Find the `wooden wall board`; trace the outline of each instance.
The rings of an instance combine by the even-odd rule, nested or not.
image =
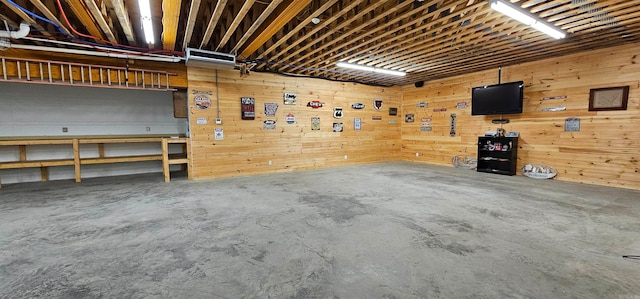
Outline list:
[[[399,160],[400,150],[400,116],[388,116],[388,107],[400,107],[402,96],[400,87],[387,88],[306,78],[295,78],[265,73],[252,73],[247,77],[241,77],[237,71],[218,71],[219,107],[216,98],[216,70],[189,67],[188,71],[189,85],[189,108],[194,179],[258,174],[339,166],[352,164]],[[241,120],[241,97],[255,97],[255,120]],[[193,102],[193,90],[211,92],[212,107],[206,110],[198,109]],[[267,117],[264,112],[264,102],[279,104],[275,117]],[[296,93],[297,105],[284,105],[284,93]],[[276,120],[276,130],[263,130],[264,120]],[[213,134],[214,128],[224,128],[224,140],[215,140]],[[320,117],[320,131],[312,131],[311,117]],[[340,120],[333,117],[333,107],[342,107],[344,115]],[[307,106],[308,101],[318,100],[324,103],[324,107],[316,109]],[[383,106],[380,111],[373,108],[373,101],[376,97],[383,99]],[[354,131],[353,118],[362,118],[362,130]],[[332,132],[334,121],[343,123],[344,132]],[[352,109],[350,105],[357,102],[365,103],[366,107],[361,110]],[[288,124],[284,118],[290,113],[295,114],[295,124]],[[199,118],[207,118],[207,124],[201,126],[195,122]],[[216,125],[215,120],[218,116],[218,107],[223,124]],[[382,121],[373,121],[372,116],[383,116]],[[397,124],[388,124],[391,119],[397,120]]]
[[[511,122],[502,126],[508,131],[520,131],[518,167],[531,163],[544,163],[556,167],[559,173],[556,179],[561,180],[636,189],[640,189],[640,130],[635,129],[640,119],[640,52],[638,43],[506,67],[502,67],[502,82],[525,81],[524,114],[504,116]],[[431,124],[434,131],[420,132],[418,123],[402,124],[402,159],[413,161],[450,165],[453,156],[458,154],[477,155],[477,137],[488,131],[494,131],[500,126],[490,122],[500,116],[470,116],[470,108],[456,109],[456,102],[466,101],[470,104],[472,87],[497,83],[498,69],[427,82],[421,89],[412,85],[403,87],[403,113],[416,113],[416,120],[424,112],[433,114]],[[589,92],[591,88],[630,86],[628,110],[588,112]],[[580,132],[564,132],[564,120],[570,117],[581,118]],[[448,137],[448,113],[457,113],[457,139]],[[546,112],[540,111],[546,107],[566,107],[566,111]],[[543,97],[566,96],[564,100],[543,100]],[[441,106],[448,108],[447,112],[437,113],[431,111]],[[418,102],[428,102],[428,108],[416,108]],[[417,158],[415,152],[421,153]]]

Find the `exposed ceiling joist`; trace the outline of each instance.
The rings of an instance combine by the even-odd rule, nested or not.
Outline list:
[[[130,45],[135,45],[135,38],[129,16],[128,12],[124,4],[123,0],[108,0],[115,11],[121,27],[123,31],[126,38]]]
[[[163,0],[162,3],[162,46],[164,50],[168,50],[173,51],[175,47],[180,16],[180,12],[182,0]]]
[[[0,2],[4,4],[6,6],[17,15],[24,21],[38,30],[44,35],[48,36],[52,36],[51,35],[44,27],[40,25],[28,15],[24,12],[11,4],[5,0],[0,0]]]
[[[98,24],[98,25],[105,34],[108,40],[113,43],[117,43],[118,42],[113,33],[112,29],[106,20],[101,10],[96,3],[92,0],[84,0],[85,4]]]
[[[213,13],[208,23],[204,36],[202,40],[199,48],[202,48],[209,43],[213,32],[222,14],[222,13],[226,6],[228,0],[218,0]]]
[[[254,38],[251,42],[238,56],[242,59],[247,58],[276,34],[289,22],[295,17],[304,9],[308,7],[312,0],[290,0],[285,3],[286,7],[275,16],[272,22],[261,31],[259,35]],[[245,35],[246,36],[250,33],[252,34],[256,31],[252,32],[250,29]],[[240,48],[240,43],[235,47]],[[265,11],[264,15],[268,11]],[[245,42],[242,39],[241,42]],[[275,1],[271,3],[274,4]]]
[[[200,5],[201,0],[192,0],[189,11],[187,16],[185,34],[182,47],[184,51],[189,45],[193,32],[195,26],[196,20]]]
[[[339,0],[330,0],[324,4],[309,16],[305,19],[292,30],[288,32],[281,38],[267,49],[258,56],[258,60],[264,58],[267,54],[272,52],[276,50],[280,46],[287,41],[304,28],[311,22],[314,17],[319,17],[323,13],[334,5]]]
[[[81,0],[65,0],[67,4],[71,9],[76,17],[87,30],[90,35],[97,37],[97,39],[104,39],[104,35],[97,26],[95,21],[91,14],[89,13]]]
[[[65,27],[49,9],[49,8],[45,5],[39,0],[30,0],[33,5],[47,18],[51,21],[57,23],[58,25],[64,33],[69,35],[71,34],[69,30]]]
[[[233,34],[237,28],[242,22],[245,16],[249,11],[255,2],[255,0],[246,0],[239,12],[234,19],[231,25],[226,29],[226,33],[222,38],[215,50],[216,51],[220,50],[228,41]]]

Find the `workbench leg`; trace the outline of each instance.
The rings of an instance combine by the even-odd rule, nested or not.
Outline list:
[[[79,140],[77,139],[73,139],[73,145],[74,159],[75,177],[75,181],[77,182],[81,182],[81,168],[80,159]]]
[[[163,165],[162,165],[164,177],[165,182],[170,182],[170,178],[169,157],[169,152],[168,143],[167,139],[163,138],[162,141],[162,154],[163,156],[162,161]]]

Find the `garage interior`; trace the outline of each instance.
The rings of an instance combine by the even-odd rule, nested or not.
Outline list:
[[[633,128],[640,122],[640,1],[596,0],[475,1],[203,0],[122,1],[112,0],[1,0],[0,9],[0,218],[0,297],[371,298],[635,298],[639,296],[640,208],[640,133]],[[522,81],[520,113],[477,116],[472,93],[475,88]],[[514,148],[497,149],[515,154],[510,163],[518,175],[484,173],[471,167],[484,157],[480,136],[496,136],[502,132],[517,139]],[[551,169],[551,179],[534,179],[530,169]],[[501,4],[521,13],[520,22],[497,9]]]

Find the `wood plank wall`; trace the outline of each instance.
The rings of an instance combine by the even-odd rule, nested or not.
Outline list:
[[[518,169],[528,163],[544,163],[556,167],[559,173],[556,179],[561,180],[636,189],[640,189],[640,113],[640,43],[588,52],[535,62],[506,67],[502,68],[502,82],[525,81],[524,114],[506,116],[511,122],[503,126],[508,131],[520,131],[518,162]],[[475,157],[477,153],[477,137],[488,131],[495,131],[500,125],[490,123],[496,116],[470,116],[471,87],[498,83],[498,73],[498,69],[427,82],[422,88],[403,86],[403,112],[416,114],[416,123],[402,123],[402,159],[413,161],[450,165],[453,155],[464,154]],[[628,108],[624,111],[588,111],[590,88],[630,86]],[[564,132],[565,118],[580,118],[581,127],[579,132]],[[457,113],[457,136],[449,137],[449,113]],[[420,132],[420,118],[432,116],[432,132]],[[566,111],[544,112],[540,110],[552,107],[566,107]],[[456,109],[457,102],[469,102],[469,109]],[[542,98],[566,95],[566,99],[546,100]],[[416,104],[423,101],[428,102],[428,108],[417,108]],[[433,112],[434,108],[447,108],[447,112]]]
[[[386,88],[305,78],[297,78],[265,73],[253,73],[241,79],[239,71],[218,71],[218,78],[221,125],[216,125],[216,78],[214,70],[188,67],[189,87],[189,102],[193,174],[195,179],[258,174],[376,162],[398,160],[400,151],[400,116],[389,116],[388,107],[399,107],[402,96],[400,87]],[[255,97],[255,120],[241,120],[241,97]],[[212,107],[206,110],[198,109],[194,103],[194,91],[211,91]],[[265,117],[264,102],[279,104],[275,117]],[[297,94],[297,105],[283,105],[283,96],[285,92]],[[311,131],[311,117],[320,117],[321,131]],[[263,122],[268,119],[276,120],[276,130],[263,130]],[[319,100],[325,103],[324,108],[315,109],[305,106],[311,100]],[[333,107],[343,107],[343,119],[333,119]],[[214,128],[223,128],[225,140],[214,140]],[[345,130],[340,133],[332,132],[333,122],[342,122]],[[383,102],[382,110],[375,110],[372,105],[374,98],[381,98]],[[354,131],[354,118],[362,118],[362,130]],[[357,102],[365,103],[365,109],[355,111],[350,105]],[[295,124],[287,124],[285,118],[288,113],[295,114]],[[208,124],[197,124],[197,118],[205,118]],[[372,116],[382,116],[382,120],[372,120]],[[397,124],[388,124],[389,120],[395,120]]]

